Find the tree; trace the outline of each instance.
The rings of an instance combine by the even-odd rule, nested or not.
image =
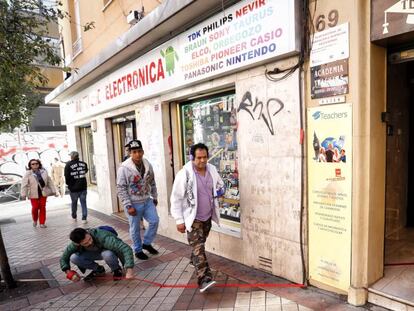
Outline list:
[[[70,18],[67,12],[61,10],[62,3],[58,2],[54,5],[49,4],[53,1],[47,1],[48,5],[45,5],[46,1],[38,0],[0,0],[0,127],[0,131],[10,131],[19,126],[28,123],[33,112],[43,101],[42,96],[36,91],[37,87],[44,86],[48,81],[47,77],[40,71],[40,64],[46,64],[60,67],[64,71],[68,71],[72,68],[63,67],[59,49],[52,44],[52,40],[48,36],[50,23],[57,23],[58,18]],[[93,21],[83,26],[85,31],[94,27]]]
[[[43,101],[42,95],[36,92],[36,88],[45,85],[49,79],[40,71],[41,64],[47,64],[53,66],[62,66],[62,60],[56,47],[52,43],[52,39],[48,37],[50,23],[57,23],[58,18],[70,18],[69,14],[59,9],[62,5],[59,1],[51,5],[52,1],[47,1],[48,5],[44,5],[45,0],[0,0],[0,130],[9,132],[20,125],[28,123],[33,112]],[[10,269],[3,241],[0,231],[0,264],[1,274],[10,288],[15,286]],[[83,26],[85,32],[94,27],[93,21]],[[65,71],[71,70],[70,68],[60,67]]]
[[[3,240],[1,232],[1,227],[0,230],[0,274],[3,278],[6,284],[7,288],[15,288],[16,286],[16,282],[15,282],[11,273],[10,266],[9,266],[7,254],[5,249]]]

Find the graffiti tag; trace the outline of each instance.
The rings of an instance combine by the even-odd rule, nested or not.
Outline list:
[[[284,103],[280,99],[276,98],[269,98],[265,104],[256,97],[254,102],[253,102],[251,93],[248,90],[244,95],[237,111],[246,110],[254,121],[255,117],[256,110],[259,111],[257,120],[258,120],[262,119],[270,131],[271,135],[274,135],[274,129],[273,122],[272,118],[278,114],[284,107]]]

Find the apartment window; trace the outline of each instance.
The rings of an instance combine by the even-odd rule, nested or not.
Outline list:
[[[190,146],[196,143],[203,143],[207,145],[209,149],[209,158],[208,162],[216,167],[226,186],[226,191],[224,197],[220,202],[220,221],[225,230],[238,233],[240,232],[240,201],[238,167],[237,119],[237,113],[235,105],[235,94],[222,94],[205,99],[184,103],[180,106],[181,126],[181,141],[183,162],[185,163],[190,160]]]
[[[88,167],[89,170],[87,175],[88,179],[91,184],[95,184],[97,183],[96,174],[96,167],[94,161],[94,146],[93,139],[92,130],[90,126],[86,127],[84,127],[80,128],[80,133],[82,152],[82,160],[87,163]]]
[[[81,28],[80,7],[80,0],[74,0],[73,3],[73,13],[74,21],[73,21],[71,26],[72,38],[72,50],[73,58],[74,58],[79,54],[82,52],[83,48],[81,34],[82,30]]]

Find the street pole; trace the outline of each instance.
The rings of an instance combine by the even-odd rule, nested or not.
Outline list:
[[[8,259],[3,240],[1,232],[1,226],[0,229],[0,270],[1,276],[4,280],[6,284],[7,288],[15,288],[17,287],[16,283],[13,278],[8,261]]]

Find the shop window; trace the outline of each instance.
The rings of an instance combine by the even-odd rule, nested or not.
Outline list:
[[[227,230],[234,232],[240,232],[240,200],[238,170],[237,135],[237,113],[235,105],[235,94],[227,94],[182,104],[180,108],[182,141],[182,154],[184,163],[190,160],[189,154],[191,145],[202,142],[208,146],[209,150],[209,163],[215,165],[219,172],[226,186],[226,192],[223,199],[220,202],[220,213],[222,226]]]
[[[94,161],[94,148],[92,131],[91,127],[84,127],[80,129],[80,134],[82,150],[82,160],[87,163],[88,167],[89,170],[87,175],[90,183],[92,184],[96,184],[97,183],[96,176],[96,169]]]

